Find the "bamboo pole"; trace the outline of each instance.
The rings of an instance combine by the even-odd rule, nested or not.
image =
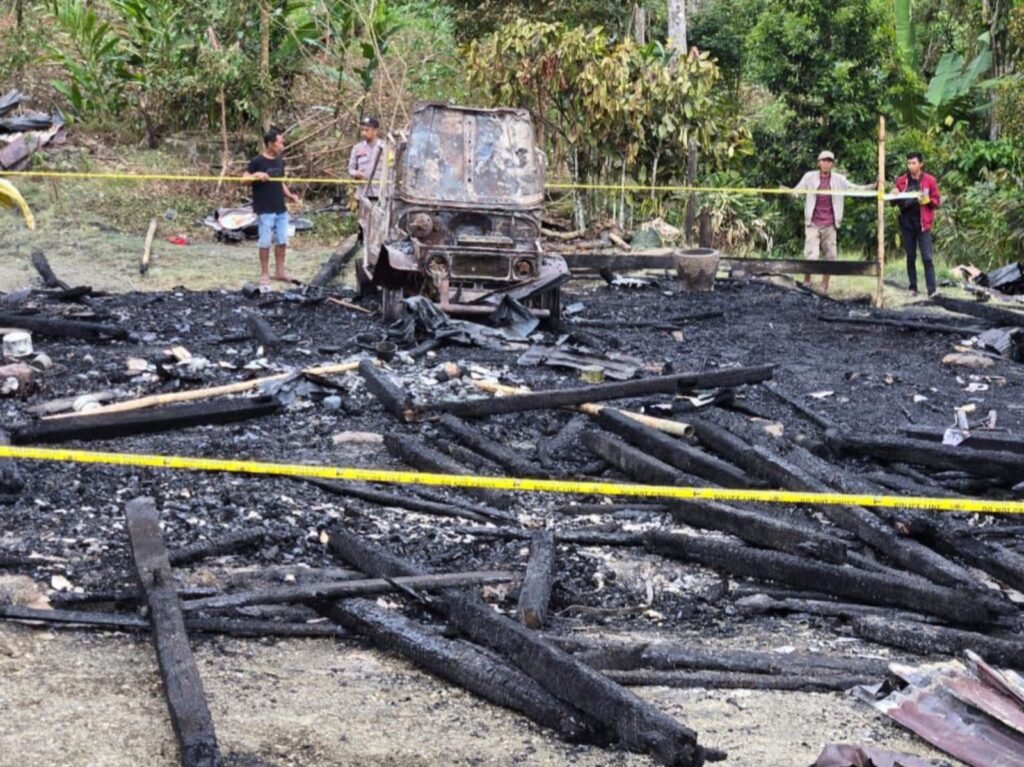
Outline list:
[[[162,405],[205,399],[252,390],[263,384],[286,378],[293,374],[289,372],[220,386],[165,394],[151,395],[131,400],[124,401],[82,412],[65,413],[48,416],[41,420],[55,420],[72,417],[90,416],[132,411]],[[350,362],[341,364],[303,369],[303,373],[321,376],[349,372],[358,369],[359,362]]]
[[[884,198],[886,185],[886,124],[884,116],[879,116],[878,162],[877,215],[877,280],[875,302],[875,306],[880,308],[884,306],[885,237],[885,202]]]

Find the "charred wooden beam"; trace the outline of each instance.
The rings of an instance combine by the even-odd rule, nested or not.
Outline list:
[[[190,632],[216,634],[240,637],[298,637],[321,638],[350,638],[350,634],[340,626],[323,623],[304,623],[236,618],[191,616],[185,619],[185,628]],[[137,615],[101,612],[90,610],[39,609],[14,606],[0,606],[0,618],[53,626],[62,625],[119,631],[150,631],[152,627],[147,619]]]
[[[89,341],[99,341],[107,339],[122,340],[129,340],[130,336],[128,329],[113,325],[93,322],[40,317],[33,315],[11,314],[0,314],[0,326],[26,330],[40,336],[63,338],[74,338]]]
[[[783,391],[773,384],[766,384],[765,389],[785,403],[802,416],[810,421],[822,429],[835,428],[835,423],[822,415],[813,411],[802,402]]]
[[[626,686],[657,686],[681,689],[731,689],[774,690],[816,692],[843,691],[862,685],[879,682],[879,675],[841,675],[828,671],[810,673],[777,675],[720,671],[691,671],[687,672],[658,670],[613,670],[604,672],[609,679]]]
[[[154,499],[143,497],[131,501],[126,508],[126,525],[139,583],[146,596],[153,637],[169,710],[180,748],[180,756],[183,767],[217,767],[221,761],[212,719],[195,660],[190,649],[181,606],[176,593],[170,564],[159,526],[159,519]]]
[[[236,608],[255,605],[313,602],[374,595],[397,591],[432,591],[504,583],[514,580],[517,576],[510,572],[489,571],[405,577],[319,582],[228,594],[191,600],[183,604],[183,611],[188,612]]]
[[[511,472],[514,477],[546,477],[550,475],[523,457],[521,454],[488,437],[478,430],[450,414],[446,413],[440,416],[437,423],[466,446],[477,452],[486,458]]]
[[[724,317],[724,311],[710,311],[684,315],[670,316],[658,321],[633,321],[617,319],[595,319],[575,318],[563,321],[562,326],[566,329],[577,327],[585,327],[614,330],[631,329],[675,329],[689,322]]]
[[[31,255],[31,262],[33,266],[42,279],[45,287],[65,290],[69,289],[68,284],[59,279],[52,269],[45,254],[39,250],[34,250]]]
[[[372,360],[365,358],[359,362],[359,372],[365,382],[368,389],[378,400],[387,412],[391,413],[397,419],[404,422],[411,422],[417,419],[417,414],[413,405],[410,395],[393,382],[389,376],[377,367]]]
[[[735,609],[744,614],[794,614],[843,619],[847,621],[866,616],[927,622],[936,620],[917,612],[898,611],[888,608],[796,596],[779,597],[763,593],[745,596],[733,602]]]
[[[268,352],[276,349],[280,343],[280,339],[276,332],[267,320],[263,317],[259,315],[250,313],[246,317],[246,323],[251,337]]]
[[[761,550],[690,536],[654,532],[647,535],[648,550],[681,561],[699,564],[732,575],[776,582],[824,592],[856,602],[901,608],[935,615],[956,623],[973,625],[990,623],[996,616],[973,593],[941,587],[913,577],[897,578],[889,574],[878,574],[853,568],[821,563],[778,552]]]
[[[1010,453],[1024,454],[1024,436],[994,432],[978,431],[972,431],[964,435],[965,439],[957,447],[961,449],[976,449]],[[946,430],[913,426],[904,429],[904,433],[911,439],[943,444]]]
[[[758,383],[772,378],[774,365],[747,368],[733,368],[724,370],[663,376],[633,381],[599,384],[586,387],[532,392],[509,396],[437,402],[429,406],[431,410],[450,413],[462,417],[480,417],[506,413],[557,408],[658,394],[668,394],[699,389],[735,386]]]
[[[532,629],[540,629],[546,624],[555,572],[555,536],[551,530],[535,532],[531,540],[528,564],[520,590],[517,611],[517,616],[522,624]]]
[[[336,278],[356,253],[358,249],[358,235],[349,235],[337,248],[327,261],[323,263],[315,276],[310,280],[309,285],[315,288],[323,289]]]
[[[659,459],[685,472],[699,476],[728,488],[746,488],[764,485],[743,471],[678,439],[649,427],[612,409],[604,408],[597,414],[596,419],[602,428],[623,438],[652,455],[657,455]]]
[[[850,532],[892,561],[913,572],[942,584],[951,585],[966,585],[974,582],[970,576],[953,563],[924,546],[901,535],[872,511],[863,507],[823,504],[814,506],[835,525]],[[806,470],[760,446],[755,447],[721,426],[703,419],[692,419],[698,439],[720,454],[749,471],[770,481],[776,486],[789,490],[828,493],[833,489]],[[797,446],[790,446],[794,455],[807,455]]]
[[[958,656],[966,650],[971,650],[982,656],[990,663],[1009,666],[1024,670],[1024,642],[1017,636],[998,636],[990,632],[979,633],[935,625],[873,617],[855,619],[853,624],[856,635],[870,641],[922,655]]]
[[[982,302],[961,300],[937,294],[930,299],[931,303],[940,306],[948,311],[978,318],[994,325],[1011,327],[1015,326],[1024,327],[1024,314],[1007,309],[998,308]]]
[[[774,549],[800,556],[807,556],[833,563],[846,562],[849,543],[830,534],[816,525],[799,517],[793,516],[786,518],[777,512],[767,513],[752,509],[743,509],[716,502],[702,501],[673,502],[669,510],[675,520],[692,527],[729,533],[746,542],[758,547]]]
[[[840,657],[809,653],[783,653],[725,649],[708,649],[671,642],[598,641],[570,638],[562,639],[552,637],[552,641],[591,665],[602,670],[632,670],[645,668],[664,671],[691,670],[706,670],[760,674],[798,674],[808,672],[838,671],[850,675],[880,676],[886,673],[889,661],[882,659]]]
[[[73,440],[98,440],[169,431],[203,425],[227,424],[275,414],[280,408],[280,403],[275,399],[244,398],[156,407],[145,410],[101,415],[78,416],[37,422],[14,430],[11,436],[13,444],[33,444],[63,442]]]
[[[963,470],[979,476],[1015,482],[1024,474],[1024,455],[994,450],[965,450],[961,448],[913,439],[869,437],[861,437],[830,430],[825,435],[830,448],[840,454],[872,457],[883,462],[905,462],[938,469]]]
[[[413,495],[390,493],[367,487],[357,483],[345,483],[309,478],[302,478],[306,481],[331,493],[355,498],[384,507],[405,509],[419,513],[437,516],[466,519],[483,523],[494,521],[508,521],[510,517],[507,512],[482,506],[467,507],[459,503],[448,502],[444,503],[423,499]]]
[[[586,449],[630,477],[650,484],[676,486],[689,484],[687,477],[674,467],[650,455],[645,451],[628,444],[622,440],[605,432],[589,431],[583,433],[581,441]]]
[[[401,461],[422,471],[436,473],[460,475],[471,475],[475,474],[460,463],[438,451],[420,440],[410,436],[391,433],[384,436],[384,445],[391,455]],[[466,492],[483,500],[489,505],[507,509],[511,502],[508,496],[495,491],[484,489],[467,489]],[[511,515],[506,514],[506,519],[513,519]]]
[[[587,546],[605,546],[642,547],[644,543],[642,534],[612,531],[584,529],[572,529],[568,530],[552,530],[557,543]],[[536,532],[525,528],[509,528],[489,526],[485,527],[455,526],[447,529],[451,534],[503,540],[532,540]]]
[[[891,318],[870,318],[832,317],[820,315],[817,320],[829,323],[851,325],[865,327],[895,327],[903,330],[967,336],[978,333],[983,332],[984,328],[969,326],[961,326],[919,321],[889,319]]]
[[[170,562],[174,567],[192,563],[209,557],[227,554],[257,545],[267,536],[264,530],[255,529],[253,530],[241,530],[227,533],[171,551],[169,555]]]
[[[529,676],[466,641],[446,638],[399,614],[378,607],[368,600],[355,599],[334,603],[325,610],[326,614],[345,627],[366,637],[378,647],[396,653],[432,674],[455,684],[492,703],[522,714],[541,726],[551,729],[570,742],[605,743],[609,740],[607,730],[581,711],[555,697]]]
[[[443,592],[433,606],[443,612],[451,626],[510,661],[556,696],[586,713],[615,733],[623,747],[633,751],[650,754],[662,764],[677,767],[696,767],[717,754],[709,752],[698,744],[696,733],[543,639],[523,626],[497,613],[480,599],[467,597],[457,592]],[[332,553],[365,572],[375,576],[424,574],[422,570],[342,529],[336,528],[331,533],[329,547]]]

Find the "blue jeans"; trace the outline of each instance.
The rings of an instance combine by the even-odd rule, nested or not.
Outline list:
[[[278,246],[287,246],[289,215],[286,211],[282,213],[267,213],[258,215],[258,246],[261,250],[270,248],[272,237]]]

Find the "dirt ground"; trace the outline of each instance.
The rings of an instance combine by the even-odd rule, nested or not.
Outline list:
[[[419,767],[509,765],[604,767],[638,767],[653,763],[645,757],[562,743],[525,720],[430,677],[401,660],[350,643],[327,640],[248,640],[202,639],[195,642],[196,655],[222,748],[230,765],[317,767]],[[169,767],[177,763],[177,753],[150,644],[138,637],[0,627],[0,767],[42,766]],[[828,742],[871,742],[926,757],[939,755],[846,695],[779,692],[679,690],[640,687],[640,694],[698,731],[703,743],[728,750],[729,764],[765,767],[807,767]],[[803,647],[815,646],[812,631],[766,636],[765,640]]]
[[[650,765],[645,757],[562,743],[526,721],[355,642],[318,640],[250,640],[198,637],[193,642],[223,750],[235,765]],[[282,564],[330,565],[317,534],[338,520],[440,568],[523,567],[526,551],[517,543],[493,543],[446,532],[448,522],[338,499],[298,482],[55,465],[24,466],[25,491],[12,505],[0,506],[0,547],[54,557],[27,572],[44,590],[58,574],[82,589],[123,587],[131,582],[121,519],[123,501],[142,493],[158,496],[170,547],[245,525],[264,525],[272,541],[253,553],[217,560],[211,569]],[[940,365],[952,338],[879,329],[841,328],[816,321],[816,314],[861,311],[769,285],[724,285],[714,294],[683,298],[666,289],[624,294],[593,287],[574,288],[565,302],[583,301],[587,317],[637,319],[722,308],[726,317],[686,326],[682,342],[667,335],[638,332],[597,335],[612,349],[681,371],[717,365],[783,363],[775,380],[801,399],[825,389],[834,395],[804,401],[827,416],[862,429],[897,432],[907,422],[940,426],[967,400],[967,374]],[[249,304],[236,291],[252,274],[252,247],[199,245],[177,251],[161,247],[153,274],[141,281],[134,272],[143,237],[100,231],[90,240],[90,225],[25,234],[3,215],[0,238],[10,243],[0,259],[0,290],[8,292],[35,283],[27,255],[40,246],[61,278],[101,289],[189,287],[227,290],[132,293],[104,300],[116,318],[140,334],[140,345],[37,341],[58,365],[30,402],[0,406],[4,430],[29,421],[28,404],[112,386],[132,395],[157,391],[164,383],[142,383],[124,375],[127,357],[157,358],[171,343],[181,343],[215,363],[196,379],[169,383],[187,387],[235,381],[260,350],[237,337]],[[145,637],[0,625],[0,767],[30,764],[76,767],[175,764],[177,756],[151,648]],[[817,651],[888,659],[888,649],[858,641],[838,621],[800,617],[747,619],[701,594],[715,578],[699,568],[639,555],[582,548],[566,553],[555,595],[555,631],[590,636],[640,636],[739,649]],[[845,694],[639,689],[640,694],[700,732],[700,743],[729,751],[729,764],[764,767],[806,767],[828,742],[870,742],[940,760],[926,745]],[[258,422],[83,445],[88,448],[379,466],[391,460],[381,448],[340,448],[331,437],[342,430],[430,434],[430,426],[399,426],[380,411],[364,389],[348,383],[342,412],[326,412],[317,401]],[[288,341],[266,369],[346,359],[361,334],[380,332],[379,321],[323,305],[265,304],[258,309]],[[456,358],[536,387],[565,385],[574,375],[517,367],[509,353],[448,347],[425,364]],[[1018,431],[1024,422],[1021,374],[1011,363],[999,363],[978,408],[998,408],[1001,424]],[[536,415],[493,418],[493,435],[532,448],[538,434],[552,434],[571,416]],[[519,502],[523,524],[613,524],[607,517],[566,521],[552,500],[532,506]],[[752,391],[746,404],[786,425],[786,435],[814,432],[769,395]],[[295,269],[308,277],[330,250],[320,245],[296,255]],[[466,393],[455,383],[417,391],[417,396]],[[192,261],[197,253],[218,261],[204,277]],[[414,383],[425,368],[396,366],[395,373]],[[648,611],[639,619],[607,618],[638,606]],[[595,577],[617,573],[615,585],[594,589]],[[654,583],[654,601],[642,597],[647,583]]]

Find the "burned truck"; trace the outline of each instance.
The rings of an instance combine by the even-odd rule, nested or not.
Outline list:
[[[529,112],[517,109],[480,109],[429,103],[416,105],[407,131],[390,137],[376,156],[368,181],[361,190],[359,218],[364,250],[358,270],[362,290],[381,289],[385,319],[392,320],[402,313],[401,299],[410,295],[426,295],[449,314],[483,317],[492,314],[508,295],[540,318],[557,319],[560,309],[560,286],[571,277],[563,257],[544,254],[541,247],[541,212],[544,194],[545,156],[536,146],[534,126]]]

